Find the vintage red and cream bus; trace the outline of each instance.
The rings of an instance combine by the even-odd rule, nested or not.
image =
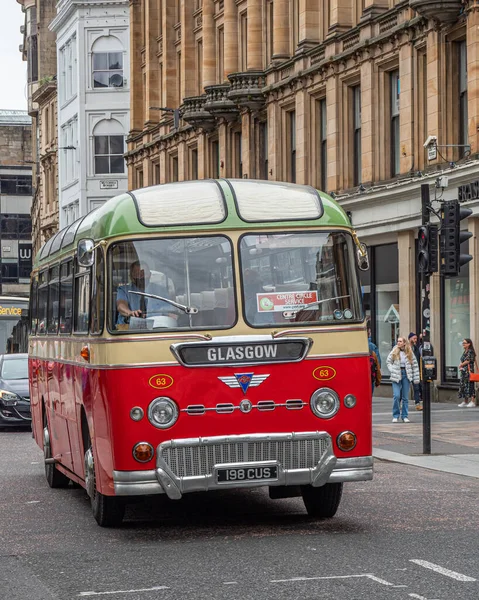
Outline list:
[[[51,487],[65,487],[71,480],[86,488],[95,519],[102,527],[120,524],[129,498],[164,493],[172,501],[192,492],[268,486],[271,498],[302,496],[308,514],[321,518],[334,516],[340,503],[343,483],[373,478],[371,384],[367,336],[357,269],[367,269],[367,255],[342,208],[328,196],[308,186],[263,181],[222,179],[166,184],[122,194],[56,234],[40,250],[34,265],[31,289],[31,333],[29,343],[29,366],[34,438],[44,453],[46,478]]]

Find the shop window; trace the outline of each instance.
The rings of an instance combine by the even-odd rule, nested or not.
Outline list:
[[[470,326],[470,297],[469,262],[461,268],[458,277],[444,278],[442,285],[442,303],[443,309],[441,317],[443,322],[441,328],[443,332],[442,340],[443,372],[443,381],[455,383],[459,379],[458,366],[463,349],[462,342],[464,338],[471,337]],[[461,253],[469,254],[469,240],[461,244]],[[477,340],[472,341],[477,344]]]

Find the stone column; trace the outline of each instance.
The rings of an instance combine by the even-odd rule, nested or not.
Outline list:
[[[415,238],[414,231],[402,231],[398,233],[398,253],[399,297],[400,327],[400,334],[407,337],[408,333],[415,330],[416,317],[415,306],[416,279],[415,256]]]
[[[178,143],[178,181],[184,181],[188,179],[187,162],[187,149],[186,142],[183,140]]]
[[[295,112],[296,110],[296,183],[301,184],[315,185],[308,167],[308,158],[310,154],[311,126],[311,105],[309,93],[305,89],[301,89],[296,92]]]
[[[389,9],[389,0],[364,0],[364,5],[362,21],[366,18],[372,18],[378,15],[383,13]]]
[[[263,68],[262,53],[262,0],[248,0],[247,9],[247,70],[260,70]]]
[[[330,34],[338,34],[347,31],[352,25],[352,0],[331,0],[330,5],[330,26],[329,30]]]
[[[224,52],[225,78],[229,74],[238,72],[238,13],[235,0],[225,0],[224,5],[224,37],[225,45]]]
[[[163,19],[163,74],[164,106],[174,108],[177,102],[177,88],[176,84],[177,78],[177,53],[175,45],[175,40],[176,32],[174,28],[175,22],[175,0],[164,0]]]
[[[299,0],[299,35],[298,46],[301,48],[309,48],[319,43],[320,39],[320,9],[318,0]]]
[[[159,160],[160,170],[160,184],[166,183],[169,179],[169,175],[167,172],[167,165],[168,167],[167,158],[167,153],[165,149],[161,149],[163,150],[160,150]]]
[[[203,35],[203,86],[205,87],[216,84],[215,69],[215,53],[216,49],[215,38],[214,5],[213,0],[203,0],[203,11],[202,15],[203,23],[202,27]]]
[[[479,152],[479,135],[478,131],[479,123],[479,15],[477,3],[468,14],[466,23],[467,69],[468,108],[469,126],[468,135],[472,154]],[[476,344],[478,340],[471,337]]]
[[[193,12],[191,9],[191,4],[189,0],[182,0],[181,5],[181,68],[182,72],[181,85],[181,94],[180,103],[182,103],[184,98],[194,96],[196,92],[195,87],[195,43],[193,30],[194,26]]]
[[[198,163],[198,179],[200,180],[205,179],[207,171],[207,138],[205,133],[199,133],[197,137]]]
[[[281,155],[281,149],[282,145],[281,136],[281,109],[275,100],[267,105],[268,140],[268,167],[269,171],[268,175],[268,179],[278,181],[282,180]]]
[[[340,185],[339,177],[341,172],[340,156],[339,152],[340,144],[340,116],[342,108],[342,102],[341,85],[337,77],[334,73],[330,73],[326,83],[327,139],[327,191],[333,191],[339,189]]]
[[[375,128],[376,106],[377,90],[375,85],[376,81],[376,76],[374,70],[374,63],[371,61],[365,61],[361,66],[361,172],[362,170],[361,180],[364,184],[375,180],[375,175],[374,171],[375,165]]]
[[[274,0],[273,5],[273,28],[273,60],[283,60],[290,57],[290,41],[289,37],[290,33],[290,27],[289,4],[289,0]]]
[[[218,127],[218,141],[219,163],[219,176],[222,178],[231,176],[231,160],[227,160],[226,157],[231,158],[228,154],[228,145],[229,132],[227,124],[222,120]]]
[[[243,110],[241,113],[242,135],[242,154],[243,176],[246,178],[253,178],[255,171],[254,167],[257,153],[254,138],[254,118],[249,110]]]
[[[414,93],[413,70],[413,45],[408,43],[403,45],[399,51],[400,102],[399,124],[400,126],[400,142],[399,146],[400,158],[400,173],[408,173],[414,165],[414,122],[413,115]]]
[[[141,6],[140,0],[130,0],[130,7],[130,88],[135,92],[131,94],[130,117],[130,134],[137,133],[143,130],[143,86],[141,64],[142,27]]]
[[[445,143],[439,140],[443,140],[442,131],[441,113],[442,105],[441,99],[442,93],[441,76],[442,67],[440,53],[441,33],[432,29],[428,32],[427,39],[427,135],[433,135],[438,137],[438,143]],[[437,161],[429,161],[426,164],[430,165]],[[441,160],[438,154],[438,160]]]

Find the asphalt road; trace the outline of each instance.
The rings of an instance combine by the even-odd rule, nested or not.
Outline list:
[[[51,491],[44,478],[42,456],[28,432],[0,431],[0,600],[69,600],[85,598],[118,600],[225,599],[284,599],[319,600],[347,598],[351,600],[471,600],[479,598],[479,480],[385,462],[376,461],[374,481],[346,485],[338,516],[326,522],[307,518],[301,499],[270,500],[266,490],[223,492],[189,496],[174,504],[159,496],[128,508],[124,527],[112,530],[99,528],[92,517],[85,492],[79,487]]]

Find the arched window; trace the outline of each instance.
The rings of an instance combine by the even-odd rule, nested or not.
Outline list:
[[[113,36],[104,36],[97,39],[93,45],[92,50],[92,82],[93,88],[109,88],[113,87],[120,88],[124,86],[123,71],[123,49],[120,40]]]
[[[93,134],[94,150],[94,174],[123,174],[125,170],[125,162],[123,157],[124,151],[124,133],[123,128],[120,122],[114,119],[106,119],[101,121],[95,126]]]

